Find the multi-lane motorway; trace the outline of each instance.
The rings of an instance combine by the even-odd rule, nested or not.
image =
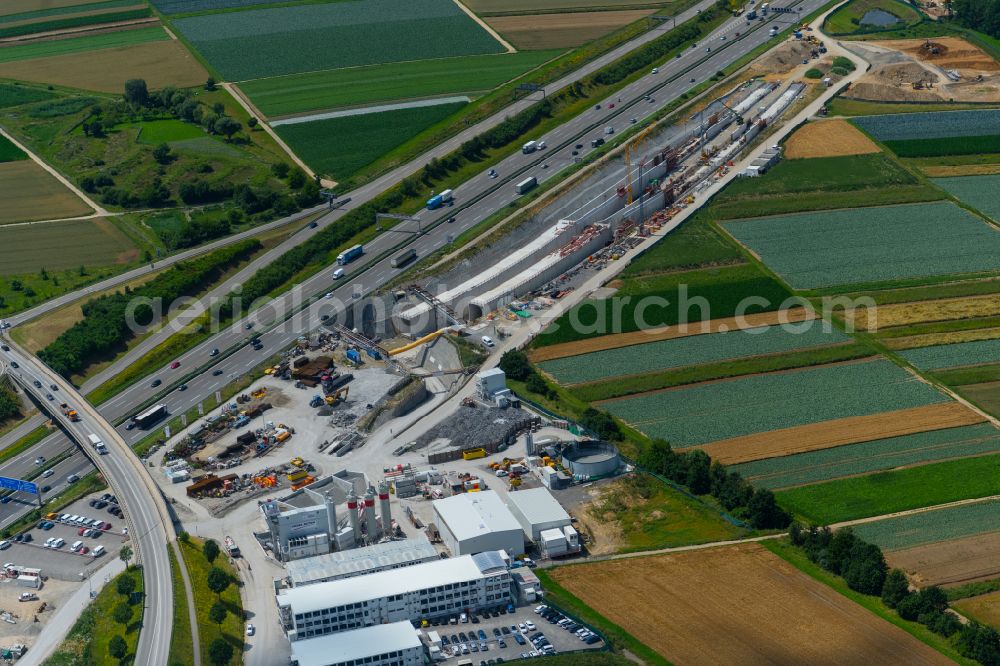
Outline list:
[[[56,406],[52,411],[54,417],[76,442],[86,443],[88,434],[95,434],[108,446],[109,454],[98,455],[90,449],[89,454],[105,477],[124,509],[131,543],[142,563],[145,597],[143,625],[153,630],[140,632],[134,663],[161,666],[168,663],[173,607],[172,581],[167,546],[175,537],[164,499],[147,472],[126,443],[103,417],[91,406],[64,380],[32,356],[22,353],[16,347],[6,354],[6,361],[17,363],[18,368],[4,368],[38,399],[44,400],[45,387],[55,383],[59,387],[61,395],[76,407],[81,420],[73,422],[63,415]],[[37,379],[44,388],[36,388],[34,383]]]

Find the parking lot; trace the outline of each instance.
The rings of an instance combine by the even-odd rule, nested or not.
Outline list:
[[[0,555],[4,562],[41,569],[42,576],[59,580],[80,582],[82,573],[88,575],[110,557],[116,557],[124,539],[122,532],[124,525],[123,519],[106,511],[112,504],[107,504],[101,509],[89,505],[90,500],[101,498],[102,492],[76,502],[58,512],[60,516],[64,514],[110,523],[109,530],[91,529],[89,536],[81,534],[86,528],[78,524],[69,524],[57,518],[41,521],[24,532],[7,540],[10,544]],[[63,544],[59,548],[45,547],[47,539],[63,539]],[[89,552],[73,552],[70,547],[78,540]],[[103,546],[106,553],[102,556],[94,557],[93,550],[98,546]]]
[[[588,649],[601,649],[604,645],[602,640],[588,645],[574,633],[544,619],[534,611],[535,606],[517,608],[513,614],[498,613],[498,617],[479,615],[465,623],[445,624],[427,629],[438,632],[442,639],[442,652],[448,656],[472,659],[473,664],[499,663],[498,656],[504,663],[528,656],[539,656],[530,639],[539,633],[543,634],[555,651],[550,654]],[[456,654],[455,638],[460,646],[464,644],[468,649],[468,653]],[[485,636],[485,641],[480,634],[480,630]],[[466,640],[461,640],[464,632]],[[443,643],[447,636],[448,644]],[[518,640],[518,635],[523,643]]]

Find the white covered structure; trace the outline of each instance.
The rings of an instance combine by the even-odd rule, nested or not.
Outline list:
[[[291,662],[300,666],[424,666],[424,650],[417,631],[410,622],[401,621],[390,624],[377,625],[327,636],[292,642]]]
[[[533,488],[525,490],[519,490],[508,495],[507,504],[512,514],[522,528],[525,534],[531,541],[538,543],[541,533],[546,530],[559,529],[571,525],[571,518],[547,488]]]
[[[288,581],[291,587],[314,584],[410,566],[439,559],[439,553],[423,533],[418,531],[413,537],[404,540],[390,541],[356,549],[334,552],[288,562],[286,566]]]
[[[502,557],[496,552],[432,561],[408,567],[299,587],[279,591],[276,598],[280,616],[291,642],[377,625],[455,615],[465,612],[505,605],[510,602],[512,592],[510,574]]]
[[[512,557],[524,554],[524,535],[520,525],[495,492],[487,490],[456,495],[433,502],[436,523],[443,541],[454,556],[501,550],[505,551]]]

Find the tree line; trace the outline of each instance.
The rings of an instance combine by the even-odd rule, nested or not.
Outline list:
[[[91,299],[82,306],[84,318],[61,334],[39,353],[39,357],[58,373],[67,377],[82,370],[95,360],[119,350],[134,334],[128,325],[126,318],[132,299],[145,298],[161,302],[164,309],[180,296],[192,296],[213,283],[227,270],[247,258],[263,246],[257,239],[248,239],[198,258],[179,263],[153,280],[135,289],[128,289]],[[155,312],[147,303],[134,308],[134,320],[141,325],[151,323]]]
[[[987,666],[1000,666],[1000,635],[995,629],[972,621],[965,625],[952,613],[948,612],[948,600],[945,592],[935,585],[916,591],[910,590],[905,573],[899,569],[890,570],[879,547],[856,536],[850,528],[843,528],[834,532],[828,527],[805,527],[794,522],[789,529],[790,542],[804,551],[810,560],[824,569],[841,577],[851,590],[870,596],[877,596],[903,619],[920,623],[935,633],[950,639],[960,654]]]
[[[21,414],[21,405],[16,392],[9,379],[5,377],[0,381],[0,424]]]
[[[1000,38],[1000,0],[953,0],[951,7],[958,23],[964,27],[982,32],[996,38]]]

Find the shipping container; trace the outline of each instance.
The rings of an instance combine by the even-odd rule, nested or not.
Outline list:
[[[416,251],[411,248],[406,250],[405,250],[396,256],[391,260],[391,265],[394,269],[405,265],[416,258]]]
[[[532,176],[527,178],[516,185],[516,191],[518,195],[523,194],[529,191],[534,188],[537,184],[536,178]]]

